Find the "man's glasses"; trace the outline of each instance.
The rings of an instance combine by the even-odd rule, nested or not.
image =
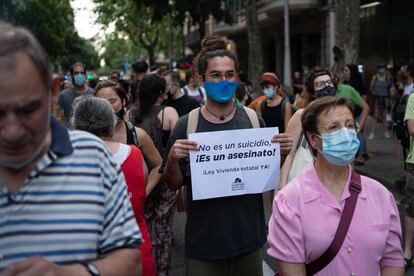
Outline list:
[[[329,80],[322,81],[318,81],[314,82],[314,86],[315,90],[318,90],[326,87],[327,86],[333,86],[333,82],[330,78]]]
[[[237,76],[238,75],[234,72],[230,72],[232,71],[228,72],[224,73],[226,74],[222,74],[218,72],[214,72],[206,75],[210,77],[209,78],[215,82],[218,82],[224,79],[225,79],[231,82],[236,80]]]

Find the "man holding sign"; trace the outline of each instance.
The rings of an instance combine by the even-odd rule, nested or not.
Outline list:
[[[253,127],[264,127],[263,119],[258,120],[257,115],[234,103],[234,98],[238,77],[236,65],[236,58],[232,52],[225,50],[225,42],[214,37],[206,37],[202,42],[202,47],[193,64],[200,82],[205,87],[207,94],[207,103],[197,112],[196,129],[194,123],[187,115],[179,119],[172,133],[167,147],[168,153],[164,159],[164,177],[170,188],[178,189],[183,185],[187,185],[187,220],[185,234],[186,275],[250,275],[262,275],[262,247],[266,240],[263,202],[262,193],[247,193],[230,196],[222,192],[222,197],[212,196],[202,200],[195,200],[192,187],[201,183],[191,183],[191,178],[188,166],[190,153],[195,154],[192,158],[192,164],[203,164],[205,160],[210,159],[214,162],[220,162],[224,160],[213,161],[216,155],[220,154],[220,148],[216,148],[217,154],[204,154],[208,146],[214,150],[215,143],[207,142],[199,145],[195,142],[187,139],[187,133],[214,132],[209,137],[225,137],[221,131],[233,131],[230,137],[236,137],[235,130],[249,129]],[[247,139],[246,133],[238,133],[245,137],[246,147],[240,151],[228,152],[222,151],[225,160],[236,159],[248,161],[235,167],[223,167],[222,171],[240,170],[244,169],[245,174],[254,174],[259,171],[251,167],[248,160],[253,160],[261,151],[261,157],[273,157],[276,164],[279,158],[274,156],[278,151],[277,142],[280,149],[280,154],[283,158],[290,152],[292,145],[292,138],[286,134],[278,134],[274,128],[275,135],[268,134],[267,137],[258,137],[257,133],[252,135],[253,139]],[[242,188],[242,178],[234,178],[234,191]],[[222,147],[233,142],[236,149],[243,139],[239,141],[221,141]],[[258,143],[263,139],[265,143],[273,144],[256,150]],[[272,180],[275,187],[280,179],[276,178]],[[206,165],[205,177],[209,177]],[[257,145],[252,147],[250,142]],[[215,159],[221,159],[221,155]]]

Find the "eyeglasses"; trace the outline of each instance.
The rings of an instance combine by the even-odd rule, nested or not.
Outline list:
[[[348,120],[344,122],[334,121],[329,123],[322,128],[323,131],[320,131],[320,133],[331,133],[336,131],[344,127],[348,128],[348,129],[357,131],[358,133],[359,127],[359,123],[355,120]]]
[[[330,78],[329,80],[322,81],[318,81],[314,82],[314,87],[316,90],[324,88],[327,86],[333,86],[333,82]]]
[[[210,79],[216,82],[223,80],[223,78],[229,81],[235,81],[237,77],[237,75],[235,72],[231,71],[229,71],[224,74],[218,73],[220,72],[214,72],[206,75],[210,78]]]

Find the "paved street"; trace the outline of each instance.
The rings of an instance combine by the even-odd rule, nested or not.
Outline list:
[[[364,165],[354,167],[358,172],[371,177],[377,180],[389,188],[394,194],[398,202],[399,196],[398,187],[394,184],[404,175],[403,160],[400,151],[399,143],[393,135],[390,139],[386,139],[382,133],[382,127],[377,125],[376,136],[373,140],[367,140],[369,158]],[[185,213],[176,213],[174,221],[174,236],[172,262],[172,276],[180,276],[184,275],[184,237]],[[275,270],[274,262],[264,253],[265,259],[264,270],[266,275],[273,275],[273,272],[268,269]],[[271,212],[271,207],[269,197],[266,193],[264,197],[266,219],[268,220]],[[364,132],[367,138],[370,130],[370,117]],[[414,268],[405,274],[414,276]]]

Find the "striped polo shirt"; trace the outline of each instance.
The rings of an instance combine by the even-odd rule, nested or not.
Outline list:
[[[31,172],[22,188],[17,195],[11,195],[0,181],[0,255],[4,256],[0,263],[0,271],[12,263],[36,255],[59,264],[67,264],[93,260],[111,251],[121,248],[137,248],[142,241],[141,234],[136,222],[127,192],[124,177],[120,169],[113,160],[112,155],[100,139],[86,132],[68,130],[55,119],[51,117],[52,143],[50,149],[37,164]]]

